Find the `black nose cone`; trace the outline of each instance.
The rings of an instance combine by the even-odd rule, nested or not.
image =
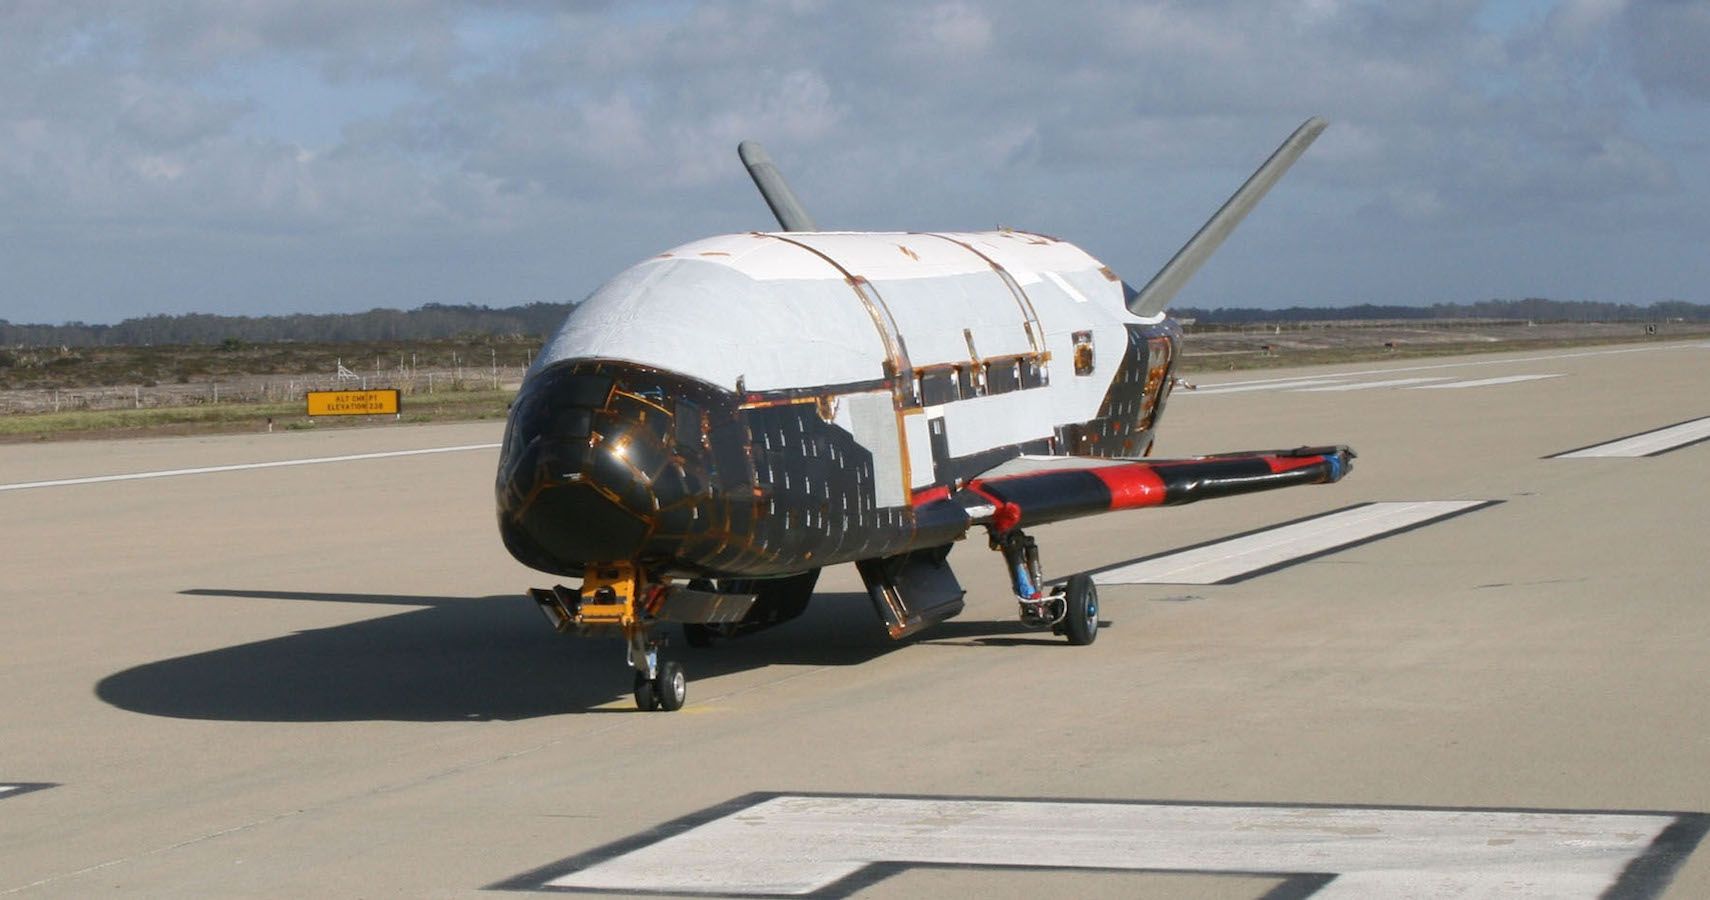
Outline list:
[[[513,406],[496,484],[501,534],[514,556],[535,569],[575,576],[588,565],[626,561],[651,565],[671,563],[684,540],[704,530],[709,519],[702,508],[712,497],[706,476],[708,461],[703,437],[706,389],[667,374],[614,362],[563,361],[531,374]]]
[[[642,473],[623,463],[610,444],[609,406],[615,383],[609,375],[579,372],[568,366],[544,369],[530,377],[513,405],[496,484],[501,535],[514,556],[531,567],[567,575],[579,575],[585,565],[595,562],[634,559],[639,553],[650,526],[626,501],[637,501]]]

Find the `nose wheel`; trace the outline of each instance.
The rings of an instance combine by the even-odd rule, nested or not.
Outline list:
[[[634,671],[632,685],[633,695],[638,709],[644,711],[676,711],[682,707],[686,699],[686,677],[682,665],[675,661],[660,662],[658,650],[664,641],[650,637],[648,629],[643,626],[630,626],[628,659]]]
[[[656,675],[651,678],[639,671],[635,672],[633,692],[637,708],[643,711],[663,710],[674,711],[682,707],[686,699],[686,678],[682,666],[672,661],[661,664]]]

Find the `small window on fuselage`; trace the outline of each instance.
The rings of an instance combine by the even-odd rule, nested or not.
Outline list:
[[[1078,331],[1072,335],[1074,354],[1073,359],[1076,376],[1090,375],[1094,370],[1094,352],[1092,331]]]
[[[1021,388],[1028,389],[1046,386],[1046,376],[1044,368],[1037,359],[1024,357],[1018,361],[1019,365]]]
[[[919,380],[920,401],[923,406],[932,406],[952,402],[959,399],[957,379],[954,370],[947,368],[922,371]]]
[[[1017,390],[1020,386],[1017,361],[1013,359],[993,361],[986,363],[985,378],[987,394],[1000,394]]]

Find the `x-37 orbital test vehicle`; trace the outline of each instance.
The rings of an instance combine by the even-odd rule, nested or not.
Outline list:
[[[852,233],[820,231],[763,150],[748,142],[738,152],[783,230],[716,236],[672,249],[620,273],[575,308],[529,371],[510,413],[496,483],[500,532],[509,551],[530,568],[582,580],[580,587],[529,591],[559,632],[625,637],[638,707],[677,709],[687,687],[680,662],[660,660],[663,623],[680,623],[692,646],[765,628],[803,613],[822,567],[854,561],[888,634],[898,639],[961,612],[964,593],[945,560],[952,543],[981,527],[1009,573],[1023,622],[1088,645],[1098,633],[1097,589],[1086,574],[1048,582],[1028,527],[1112,510],[1176,504],[1342,478],[1353,454],[1344,446],[1241,452],[1171,460],[1148,459],[1180,350],[1180,329],[1164,306],[1326,126],[1316,117],[1302,124],[1142,290],[1133,290],[1105,265],[1070,243],[1028,231]]]

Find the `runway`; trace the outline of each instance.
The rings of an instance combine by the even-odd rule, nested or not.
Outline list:
[[[1342,483],[1099,517],[1037,529],[1048,574],[1100,569],[1101,637],[1082,649],[1018,626],[999,558],[975,538],[950,557],[970,596],[961,617],[899,645],[884,637],[851,566],[827,570],[803,619],[708,650],[668,647],[689,668],[689,705],[677,714],[634,712],[622,646],[554,636],[521,591],[553,582],[514,563],[497,542],[491,489],[501,423],[0,447],[0,895],[479,896],[566,890],[896,897],[976,892],[988,896],[1230,897],[1443,895],[1710,897],[1710,851],[1699,846],[1710,810],[1710,579],[1703,562],[1710,525],[1710,344],[1693,342],[1199,376],[1202,389],[1169,400],[1157,456],[1344,442],[1361,454]]]

